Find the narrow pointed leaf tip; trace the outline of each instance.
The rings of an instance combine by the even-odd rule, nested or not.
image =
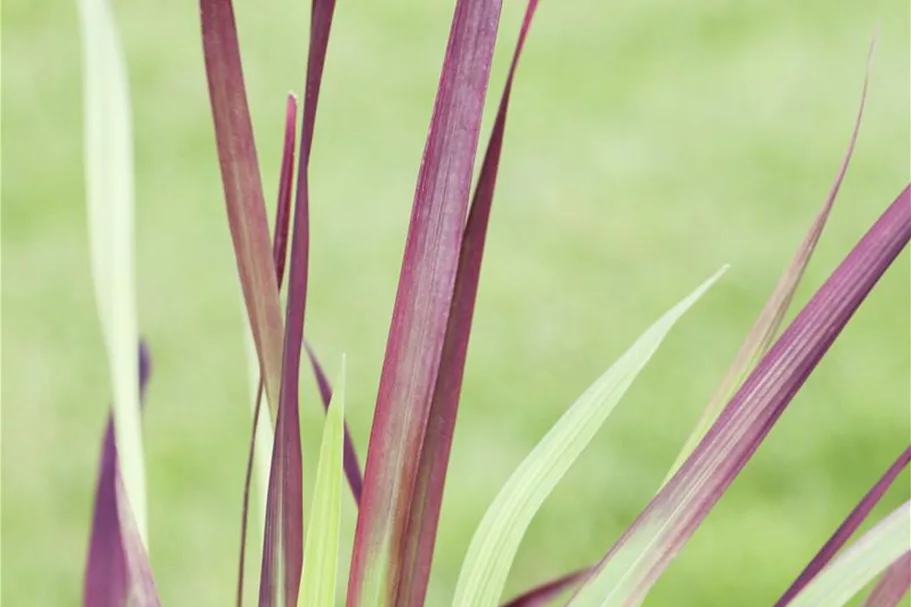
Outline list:
[[[672,467],[665,482],[676,472],[717,418],[722,409],[748,373],[768,350],[782,322],[824,229],[847,170],[856,145],[865,105],[872,59],[876,38],[874,35],[869,49],[860,102],[850,139],[840,167],[824,204],[775,287],[771,295],[701,416]]]
[[[899,456],[856,506],[840,526],[775,605],[775,607],[785,607],[830,561],[867,517],[870,512],[879,501],[911,459],[911,446],[908,446]]]
[[[439,371],[457,271],[481,119],[501,7],[499,0],[472,2],[459,0],[456,6],[435,104],[419,173],[404,257],[379,388],[367,459],[361,508],[358,516],[347,597],[349,607],[396,603],[400,578],[404,535],[416,485],[418,458],[427,427],[432,395]]]
[[[716,422],[678,472],[659,492],[599,564],[572,600],[572,607],[634,605],[640,602],[671,560],[675,557],[743,467],[870,291],[911,237],[911,186],[907,186],[870,229],[789,326],[742,385]]]
[[[138,337],[135,300],[133,144],[127,79],[122,50],[112,11],[106,0],[79,0],[83,53],[86,181],[93,281],[108,363],[113,396],[113,415],[121,476],[141,543],[147,545],[146,489],[138,391],[138,372],[135,360]]]
[[[395,604],[415,607],[423,605],[430,574],[448,463],[451,449],[484,250],[505,131],[508,106],[515,73],[538,2],[533,0],[528,3],[475,189],[462,240],[457,272],[438,374],[431,401],[425,436],[421,444],[414,490],[404,537],[403,559]]]
[[[726,271],[724,267],[653,324],[573,405],[560,419],[512,475],[485,514],[473,537],[456,587],[454,603],[455,607],[486,607],[498,604],[512,563],[526,529],[545,499],[588,444],[678,320],[708,289]]]
[[[327,412],[323,433],[313,497],[312,514],[308,528],[303,560],[303,575],[298,607],[334,607],[338,561],[341,505],[341,480],[343,468],[345,385],[345,358],[343,357],[336,384],[337,388]]]

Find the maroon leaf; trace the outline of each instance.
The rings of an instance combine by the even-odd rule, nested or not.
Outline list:
[[[544,607],[556,598],[580,582],[588,575],[590,568],[586,568],[572,572],[545,584],[540,585],[514,598],[502,607]]]
[[[889,567],[882,575],[862,607],[893,607],[899,603],[911,587],[911,549]]]
[[[433,113],[419,173],[412,213],[370,438],[361,508],[359,512],[347,595],[349,607],[379,599],[394,604],[402,571],[400,559],[416,484],[418,458],[428,424],[452,304],[481,120],[500,12],[500,0],[457,1]]]
[[[528,4],[475,190],[461,245],[456,278],[438,373],[433,393],[424,437],[421,443],[415,487],[408,510],[409,517],[404,535],[405,546],[397,597],[394,604],[419,607],[423,604],[429,578],[448,464],[459,401],[487,231],[501,152],[513,79],[538,2],[531,0]]]
[[[890,467],[862,499],[793,583],[776,603],[774,607],[784,607],[824,568],[864,521],[871,511],[911,459],[911,446],[908,446],[898,457]]]
[[[130,587],[137,585],[145,589],[146,596],[155,588],[145,549],[137,537],[129,539],[129,545],[125,544],[121,518],[130,528],[128,533],[137,534],[130,512],[121,517],[119,502],[124,504],[125,496],[118,497],[120,480],[113,418],[109,412],[102,448],[84,584],[83,602],[86,607],[124,607]],[[140,341],[138,358],[139,362],[139,381],[140,403],[143,399],[150,372],[150,359],[146,345]],[[152,592],[148,604],[157,605],[157,592]]]

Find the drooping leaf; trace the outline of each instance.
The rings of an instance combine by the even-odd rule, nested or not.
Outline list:
[[[500,12],[500,0],[458,1],[456,8],[419,175],[370,438],[361,506],[357,523],[347,598],[349,607],[384,605],[394,602],[402,571],[399,565],[417,474],[417,460],[427,427],[431,401],[439,371],[448,319],[450,314],[483,107]]]
[[[107,358],[113,397],[113,416],[119,468],[125,490],[122,495],[130,503],[121,505],[135,516],[134,524],[143,546],[148,547],[146,488],[138,390],[139,377],[135,359],[138,336],[136,313],[134,251],[134,201],[132,128],[126,71],[118,33],[110,6],[106,0],[79,0],[83,55],[85,140],[85,173],[93,281]]]
[[[303,574],[298,607],[335,607],[336,578],[338,565],[341,503],[341,481],[343,466],[345,387],[345,360],[343,356],[338,379],[336,383],[337,389],[326,414],[313,497],[312,514],[308,527],[303,562]]]
[[[779,329],[824,228],[848,168],[856,143],[863,114],[870,73],[870,65],[875,45],[875,36],[869,50],[860,103],[852,133],[840,167],[824,204],[775,287],[771,295],[701,416],[669,472],[666,482],[679,468],[718,417],[722,408],[741,384],[747,373],[754,368],[760,357],[766,353]]]
[[[898,604],[911,588],[911,550],[907,550],[905,554],[888,568],[877,583],[864,603],[863,607],[893,607]]]
[[[458,579],[453,603],[455,607],[493,607],[499,603],[508,574],[522,538],[533,517],[555,486],[586,447],[640,372],[655,353],[667,334],[684,312],[689,309],[724,272],[723,268],[660,318],[599,378],[587,389],[538,444],[508,480],[486,512],[473,537]]]
[[[911,445],[903,451],[889,468],[852,511],[831,537],[815,556],[803,571],[777,602],[774,607],[785,607],[810,581],[814,579],[831,560],[847,541],[869,514],[911,459]]]
[[[335,4],[334,0],[313,0],[311,7],[310,39],[302,122],[302,129],[292,234],[279,412],[275,428],[267,503],[260,586],[260,607],[292,606],[296,604],[300,588],[303,542],[302,499],[302,471],[298,397],[301,350],[303,341],[309,267],[309,163],[322,74]]]
[[[443,346],[439,369],[428,415],[426,431],[418,458],[418,468],[404,538],[403,561],[395,601],[396,605],[419,607],[423,605],[430,573],[448,463],[454,430],[487,232],[505,130],[509,100],[517,67],[538,2],[530,0],[527,7],[474,193],[462,241],[455,284]]]
[[[109,414],[103,441],[99,467],[98,483],[96,490],[85,575],[83,597],[83,604],[88,607],[123,607],[131,583],[127,576],[127,557],[124,551],[124,542],[120,526],[120,517],[118,512],[117,491],[118,460],[113,417]],[[146,344],[139,342],[139,393],[141,404],[151,369],[150,360]],[[134,556],[134,562],[143,556]],[[146,550],[139,545],[144,556]]]
[[[713,426],[681,468],[659,492],[598,565],[571,601],[572,607],[628,605],[638,605],[667,565],[677,554],[755,451],[794,396],[881,276],[911,238],[911,186],[907,186],[877,221],[788,327],[739,389]]]
[[[534,588],[514,598],[502,607],[543,607],[550,605],[552,601],[581,582],[589,572],[589,568],[585,568],[570,573]]]
[[[911,502],[906,502],[876,525],[830,562],[788,603],[789,607],[839,607],[845,604],[880,573],[901,559],[911,546]]]

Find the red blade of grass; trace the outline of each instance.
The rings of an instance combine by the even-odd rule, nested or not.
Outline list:
[[[742,385],[712,427],[680,469],[660,491],[599,564],[573,598],[573,604],[634,605],[639,603],[669,563],[677,554],[753,454],[779,417],[881,276],[911,239],[911,188],[909,184],[899,195],[797,316]]]
[[[419,607],[423,604],[429,578],[448,464],[459,401],[486,237],[502,148],[508,108],[515,73],[538,2],[530,0],[527,7],[474,193],[461,244],[456,277],[439,367],[426,424],[425,434],[421,442],[415,486],[408,509],[408,517],[404,534],[402,573],[397,586],[395,605]]]
[[[775,287],[771,295],[701,416],[671,470],[672,475],[692,451],[718,416],[722,407],[730,398],[745,376],[755,365],[759,358],[767,352],[782,322],[822,233],[848,168],[855,147],[864,110],[869,79],[871,62],[875,44],[875,35],[869,49],[860,103],[850,140],[835,180],[824,204]]]
[[[265,530],[260,586],[260,606],[267,607],[282,605],[292,607],[296,605],[300,586],[303,544],[302,500],[302,471],[299,414],[299,375],[307,292],[309,253],[309,213],[308,168],[321,81],[335,2],[331,0],[314,0],[311,6],[310,40],[294,213],[294,226],[291,245],[288,297],[286,315],[279,413],[275,428],[275,437],[267,498]]]
[[[146,605],[157,605],[158,601],[146,551],[137,537],[125,543],[119,503],[125,503],[123,495],[118,501],[119,470],[113,420],[109,413],[102,448],[84,582],[83,603],[88,607],[122,607],[132,586],[139,586],[145,589],[143,594],[150,598]],[[140,404],[143,399],[151,368],[148,350],[144,343],[140,342],[138,355]],[[124,522],[130,527],[134,527],[131,513],[125,513]]]
[[[514,598],[502,607],[544,607],[549,604],[556,598],[582,581],[590,573],[590,568],[585,568],[570,573],[544,584],[538,586]]]
[[[400,557],[417,475],[417,461],[427,426],[433,392],[437,381],[458,266],[483,107],[500,12],[500,0],[457,1],[435,104],[419,173],[412,213],[370,438],[361,506],[358,517],[347,597],[349,607],[392,603],[402,571]]]
[[[862,499],[802,572],[776,603],[774,607],[784,607],[822,570],[843,546],[869,514],[911,459],[911,445],[903,451],[889,468]]]
[[[899,603],[911,587],[911,549],[894,563],[884,572],[864,603],[863,607],[893,607]]]

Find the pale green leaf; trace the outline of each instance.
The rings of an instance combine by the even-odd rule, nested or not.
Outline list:
[[[343,355],[339,374],[324,425],[313,498],[311,519],[308,526],[303,556],[303,572],[298,603],[299,607],[334,607],[339,547],[341,497],[343,473],[343,448],[345,392],[345,359]]]
[[[455,607],[485,607],[497,605],[501,597],[508,573],[525,531],[545,499],[588,444],[673,326],[686,310],[696,302],[727,268],[725,267],[701,285],[690,295],[670,310],[646,331],[618,361],[612,366],[574,403],[511,476],[487,511],[473,537],[458,580],[454,602]]]
[[[134,215],[133,150],[130,111],[124,60],[112,12],[106,0],[79,0],[84,61],[85,171],[93,279],[112,385],[114,422],[119,465],[127,499],[143,544],[147,546],[146,492],[140,416],[136,350],[138,339],[136,312],[134,267]]]

